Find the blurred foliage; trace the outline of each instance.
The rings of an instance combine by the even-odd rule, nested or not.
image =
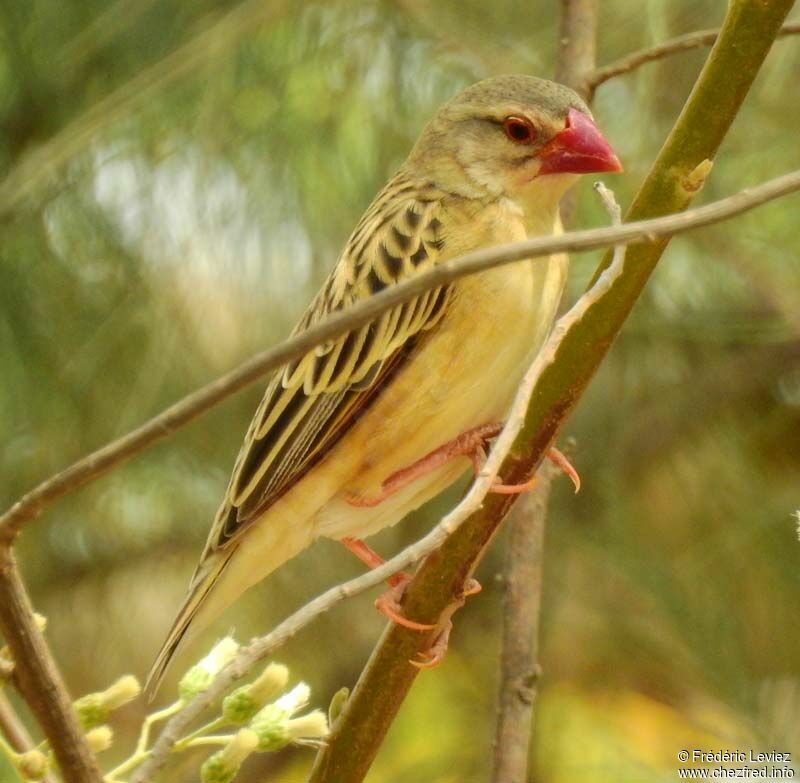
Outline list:
[[[66,167],[51,171],[0,219],[0,473],[0,499],[6,506],[32,484],[285,335],[314,293],[363,208],[405,154],[434,108],[458,89],[492,72],[552,73],[557,29],[557,2],[345,1],[280,4],[267,25],[250,24],[225,50],[209,47],[207,63],[97,129]],[[800,550],[791,513],[800,506],[800,313],[796,198],[673,241],[643,300],[569,426],[585,488],[576,498],[562,481],[551,505],[546,566],[541,699],[538,708],[533,777],[540,783],[673,780],[679,748],[753,746],[800,754]],[[125,671],[145,672],[179,602],[260,390],[245,392],[146,454],[51,509],[25,533],[19,555],[38,608],[50,618],[49,636],[73,693],[93,691]],[[87,110],[235,9],[233,0],[25,0],[7,0],[0,7],[0,178],[10,174],[41,143],[63,145]],[[502,541],[497,542],[481,569],[485,590],[459,614],[451,652],[442,669],[419,680],[368,779],[443,782],[487,779],[495,691]],[[711,200],[800,165],[797,129],[798,40],[779,41],[722,150],[702,199]],[[627,168],[612,184],[626,205],[687,95],[704,54],[691,51],[614,80],[598,90],[594,112]],[[382,625],[363,595],[323,617],[280,652],[322,699],[353,683]],[[259,634],[326,586],[358,572],[359,566],[331,542],[321,542],[244,598],[214,630]],[[679,33],[719,23],[724,0],[647,0],[635,15],[628,0],[603,0],[599,44],[601,63]],[[301,781],[309,756],[291,751],[249,762],[243,780]],[[388,553],[425,531],[455,496],[454,492],[375,541]],[[575,221],[583,227],[606,220],[584,184]],[[574,258],[570,297],[585,286],[598,257]],[[131,706],[120,713],[133,733],[144,708]],[[170,778],[191,781],[198,764],[188,763]]]

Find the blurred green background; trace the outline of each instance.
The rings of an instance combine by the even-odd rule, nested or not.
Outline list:
[[[5,507],[34,483],[286,335],[317,289],[363,209],[400,161],[435,108],[463,86],[495,72],[553,74],[559,3],[463,0],[305,3],[208,0],[4,0],[0,11],[0,499]],[[549,514],[542,637],[543,680],[537,711],[532,780],[541,783],[644,783],[676,779],[678,749],[752,747],[800,754],[800,547],[793,513],[800,505],[800,268],[796,196],[721,225],[675,239],[637,309],[567,428],[585,487],[577,497],[563,478],[556,485]],[[54,507],[24,532],[18,555],[38,609],[49,618],[48,636],[73,694],[97,690],[124,672],[144,676],[185,590],[263,382],[221,406],[160,445]],[[440,669],[419,678],[369,777],[370,783],[486,781],[494,718],[504,539],[499,537],[479,573],[485,589],[459,614],[449,657]],[[701,203],[800,166],[800,38],[778,41],[719,156]],[[702,49],[649,65],[599,88],[594,113],[627,169],[609,181],[625,208],[679,111],[706,54]],[[160,698],[168,700],[177,675],[229,628],[243,640],[266,630],[325,587],[358,573],[361,567],[341,547],[323,541],[247,595],[175,668]],[[301,633],[275,656],[313,686],[312,703],[324,706],[339,687],[353,684],[383,625],[367,594],[345,603]],[[725,13],[723,0],[601,0],[600,63],[679,33],[718,24]],[[249,761],[241,781],[303,781],[312,753],[295,749]],[[456,496],[455,492],[372,542],[389,554],[424,533]],[[126,756],[145,708],[139,702],[119,712],[110,760]],[[607,221],[584,182],[573,224],[599,226]],[[569,297],[585,287],[599,256],[574,257]],[[200,755],[176,767],[170,781],[195,781]]]

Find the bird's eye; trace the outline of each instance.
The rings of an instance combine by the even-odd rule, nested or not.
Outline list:
[[[536,137],[536,132],[533,126],[529,120],[523,117],[509,116],[503,122],[503,126],[506,136],[512,141],[519,144],[529,144],[533,143]]]

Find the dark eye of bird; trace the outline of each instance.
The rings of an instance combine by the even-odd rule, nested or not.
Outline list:
[[[536,132],[532,124],[525,118],[521,117],[509,116],[503,122],[503,128],[508,138],[516,143],[523,144],[530,144],[536,139]]]

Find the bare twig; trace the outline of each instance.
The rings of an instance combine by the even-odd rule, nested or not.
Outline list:
[[[33,749],[34,743],[27,729],[4,692],[0,689],[0,730],[13,750],[19,753],[23,753]],[[43,779],[43,783],[58,783],[53,773],[48,771]]]
[[[13,554],[7,546],[0,546],[0,628],[15,662],[14,677],[20,692],[42,728],[55,754],[65,783],[102,783],[102,776],[78,722],[71,700],[40,629],[35,622],[32,608],[19,574]]]
[[[539,257],[558,252],[579,252],[615,245],[648,242],[725,220],[800,189],[800,170],[774,179],[698,209],[620,226],[572,232],[556,237],[543,237],[476,251],[442,263],[429,271],[388,289],[255,356],[232,371],[180,400],[136,429],[80,459],[62,471],[45,480],[27,493],[0,517],[0,542],[13,540],[23,524],[32,519],[53,502],[97,478],[170,434],[261,377],[320,344],[368,322],[388,308],[409,300],[428,290],[471,274],[522,259]]]
[[[719,29],[708,29],[710,30],[697,31],[675,37],[655,46],[636,51],[609,64],[593,70],[589,75],[587,81],[588,88],[591,93],[601,84],[617,76],[630,72],[647,63],[668,57],[676,53],[713,45],[719,33]],[[800,34],[800,22],[793,22],[783,25],[778,33],[777,38]]]
[[[556,60],[555,79],[576,91],[589,102],[591,98],[587,77],[596,68],[596,50],[598,15],[598,0],[560,0],[559,39]],[[576,202],[576,191],[574,187],[565,195],[560,204],[560,213],[564,225],[571,228]]]
[[[555,79],[572,88],[584,98],[588,97],[590,88],[586,78],[595,71],[596,59],[596,40],[598,5],[598,0],[561,0],[559,39]]]
[[[11,703],[4,692],[0,689],[0,731],[14,750],[21,753],[31,749],[33,745],[32,739],[26,728],[17,715]]]
[[[520,783],[527,780],[529,749],[537,684],[540,675],[539,656],[539,623],[542,593],[544,536],[547,507],[554,468],[548,462],[538,471],[535,492],[529,493],[514,505],[508,521],[509,535],[502,581],[504,592],[499,684],[493,758],[492,783]]]

